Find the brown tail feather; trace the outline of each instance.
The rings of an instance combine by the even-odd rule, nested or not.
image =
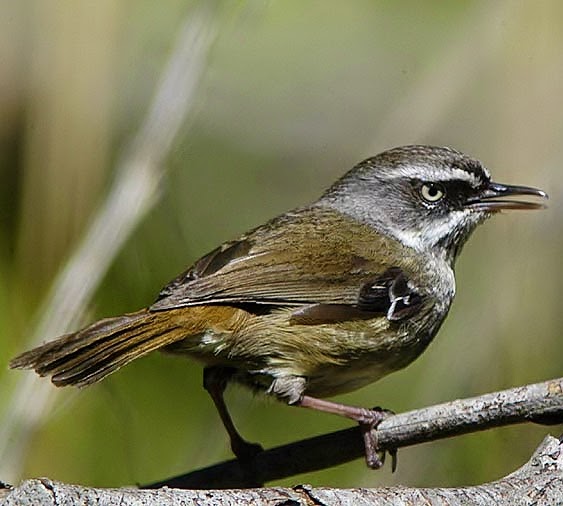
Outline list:
[[[152,312],[145,310],[99,321],[77,332],[68,334],[22,354],[10,361],[10,368],[33,369],[41,376],[52,375],[52,382],[58,386],[68,385],[85,386],[99,381],[108,375],[131,361],[157,349],[183,339],[199,330],[198,325],[190,324],[186,309],[182,310],[159,312]]]

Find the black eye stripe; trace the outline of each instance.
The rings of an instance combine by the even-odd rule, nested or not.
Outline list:
[[[461,203],[465,202],[468,198],[475,195],[478,191],[469,183],[465,181],[458,180],[447,182],[448,191],[450,198],[453,202],[457,202]]]
[[[454,206],[462,206],[468,199],[476,194],[479,190],[473,187],[468,181],[462,180],[431,181],[427,180],[412,180],[413,189],[424,202],[428,204],[447,204]],[[426,187],[424,191],[430,197],[436,196],[439,191],[443,192],[444,196],[434,202],[428,200],[422,195],[423,187]]]

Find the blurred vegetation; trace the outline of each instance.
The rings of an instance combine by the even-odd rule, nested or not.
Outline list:
[[[134,310],[151,302],[161,286],[200,256],[221,243],[279,213],[312,200],[339,175],[361,159],[394,145],[424,143],[451,145],[485,161],[498,181],[542,187],[552,196],[548,212],[502,215],[478,230],[458,262],[458,296],[448,320],[430,349],[408,369],[340,399],[360,405],[380,405],[399,411],[559,376],[563,356],[561,296],[563,231],[563,59],[563,4],[555,0],[535,2],[427,1],[257,1],[219,2],[218,33],[198,96],[197,115],[185,125],[169,156],[161,201],[119,254],[90,305],[88,319]],[[142,119],[181,24],[194,6],[193,2],[30,0],[0,2],[0,363],[24,349],[52,281],[73,250],[112,181],[116,159]],[[113,486],[154,481],[229,457],[227,439],[201,383],[201,367],[194,362],[156,354],[136,362],[93,388],[61,391],[43,423],[29,442],[21,477],[44,476],[83,484]],[[466,485],[495,479],[522,465],[550,428],[522,425],[401,450],[397,473],[367,471],[362,461],[282,482],[334,486],[418,485],[431,486]],[[267,401],[235,388],[227,396],[242,434],[269,447],[346,426],[346,421]],[[0,406],[5,406],[22,373],[0,368]]]

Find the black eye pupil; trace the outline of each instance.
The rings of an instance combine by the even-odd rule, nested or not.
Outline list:
[[[438,195],[438,189],[434,186],[429,186],[428,191],[429,195],[432,197],[434,197]]]

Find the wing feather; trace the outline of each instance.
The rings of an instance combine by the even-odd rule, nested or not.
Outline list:
[[[215,303],[247,303],[296,306],[307,304],[354,304],[358,302],[359,293],[363,284],[389,268],[381,258],[387,258],[387,252],[392,248],[397,248],[400,244],[378,233],[369,227],[326,208],[317,207],[291,213],[275,219],[235,241],[227,243],[198,260],[194,266],[166,286],[150,309],[157,311],[192,305]]]

